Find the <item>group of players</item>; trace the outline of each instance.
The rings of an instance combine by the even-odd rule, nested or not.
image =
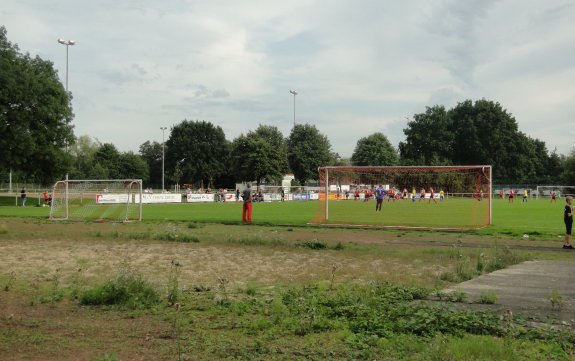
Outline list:
[[[510,203],[514,203],[514,200],[517,194],[517,192],[512,188],[511,188],[508,193],[508,202]],[[550,193],[551,203],[556,203],[556,200],[558,196],[557,192],[554,190]],[[525,203],[528,201],[529,197],[529,192],[526,188],[523,192],[523,202]],[[504,189],[499,190],[499,195],[502,200],[505,196],[505,192],[506,193]]]
[[[414,186],[410,195],[409,191],[405,187],[402,192],[393,187],[387,190],[381,185],[374,189],[368,188],[363,190],[364,196],[362,201],[367,202],[373,198],[376,202],[376,211],[381,211],[381,206],[384,200],[395,202],[397,200],[407,200],[411,199],[414,202],[419,201],[419,202],[427,200],[426,196],[429,192],[428,204],[432,202],[437,203],[437,200],[435,191],[431,186],[428,191],[422,187],[418,195]],[[354,201],[358,201],[361,199],[360,195],[361,191],[359,187],[354,189],[353,197]],[[439,193],[439,200],[443,201],[444,197],[444,193],[442,189]],[[345,195],[346,199],[349,199],[349,191],[345,191]]]

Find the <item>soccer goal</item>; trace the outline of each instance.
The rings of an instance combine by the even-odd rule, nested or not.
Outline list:
[[[65,180],[56,182],[54,186],[51,199],[50,220],[102,221],[114,221],[119,222],[142,221],[142,179],[127,179],[125,180]]]
[[[537,197],[538,199],[543,198],[551,198],[553,193],[555,193],[556,198],[564,197],[570,195],[575,197],[575,186],[568,186],[552,185],[550,186],[537,186],[536,191]]]
[[[480,228],[491,224],[492,186],[492,170],[490,165],[480,166],[355,167],[319,167],[320,186],[318,208],[313,223],[404,228],[447,229],[459,230]],[[380,212],[376,210],[378,188],[386,190]]]

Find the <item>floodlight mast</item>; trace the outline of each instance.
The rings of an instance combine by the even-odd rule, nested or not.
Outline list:
[[[164,193],[165,189],[164,180],[165,174],[165,170],[164,166],[165,162],[165,142],[164,133],[167,128],[168,127],[160,127],[160,128],[162,131],[162,193]]]
[[[296,117],[295,113],[296,107],[296,96],[298,93],[294,90],[289,90],[290,93],[294,96],[293,105],[293,110],[294,124],[294,128],[296,124]]]
[[[69,60],[69,46],[71,46],[75,45],[76,42],[73,40],[65,40],[59,37],[58,42],[59,43],[66,46],[66,92],[68,92],[68,78]]]

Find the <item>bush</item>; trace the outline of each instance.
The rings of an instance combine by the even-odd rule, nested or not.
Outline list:
[[[321,241],[315,240],[311,240],[313,241],[306,241],[296,244],[298,247],[307,248],[314,250],[318,250],[327,249],[328,247],[326,243]]]
[[[126,307],[132,309],[139,309],[152,307],[160,302],[160,298],[156,290],[145,280],[141,274],[130,272],[125,273],[120,273],[117,277],[84,292],[80,297],[80,303],[84,305],[110,305]]]

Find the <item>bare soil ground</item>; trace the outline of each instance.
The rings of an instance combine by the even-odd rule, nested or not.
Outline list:
[[[107,224],[81,223],[61,224],[15,219],[0,219],[0,286],[6,290],[0,290],[0,360],[101,360],[108,353],[114,353],[120,360],[174,360],[173,328],[164,314],[128,312],[81,306],[76,302],[68,299],[58,302],[39,303],[37,297],[55,284],[61,288],[76,284],[83,289],[114,276],[122,263],[128,263],[163,292],[167,292],[167,281],[172,260],[182,264],[181,285],[185,290],[198,286],[217,288],[217,279],[223,277],[230,281],[230,288],[241,288],[252,282],[264,288],[312,282],[362,282],[385,280],[397,283],[442,287],[449,284],[437,278],[440,273],[454,265],[449,250],[458,247],[472,253],[494,246],[494,242],[478,236],[452,233],[369,230],[242,226],[172,224]],[[500,239],[497,244],[520,249],[525,246],[542,258],[573,258],[560,250],[560,241],[531,242]],[[184,243],[156,239],[165,234],[196,237],[199,243]],[[305,242],[321,242],[329,247],[324,250],[314,250],[301,245]]]

